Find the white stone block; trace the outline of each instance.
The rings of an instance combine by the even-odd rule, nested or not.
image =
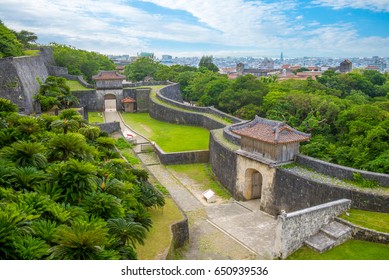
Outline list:
[[[208,203],[214,203],[216,200],[215,193],[211,190],[210,189],[202,193],[203,196]]]

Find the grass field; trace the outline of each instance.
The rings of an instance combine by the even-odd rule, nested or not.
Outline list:
[[[25,56],[38,56],[40,52],[39,50],[24,50],[23,53]]]
[[[356,240],[350,240],[324,253],[320,254],[309,248],[304,246],[297,251],[295,253],[288,257],[288,260],[389,260],[389,245],[387,244],[373,243],[364,241]]]
[[[88,112],[88,115],[89,123],[104,123],[104,119],[101,112]]]
[[[209,131],[204,128],[191,126],[171,124],[153,119],[146,113],[122,113],[123,118],[128,125],[137,132],[145,136],[158,144],[160,148],[166,152],[174,152],[200,150],[207,150],[209,142]]]
[[[67,80],[66,83],[69,86],[71,91],[83,91],[90,90],[90,89],[83,86],[80,82],[71,80]]]
[[[144,245],[138,245],[136,248],[139,260],[149,260],[160,259],[164,252],[169,248],[171,236],[170,225],[179,221],[183,220],[183,216],[173,201],[169,198],[165,198],[166,203],[163,208],[154,208],[150,210],[152,216],[153,226],[148,234]]]
[[[175,172],[180,173],[186,176],[195,182],[195,184],[201,186],[204,191],[211,189],[215,192],[215,194],[222,198],[227,199],[231,198],[231,194],[215,179],[213,174],[210,168],[209,164],[186,164],[184,165],[173,165],[167,166],[168,170],[171,170]]]
[[[383,213],[367,211],[355,209],[351,209],[348,211],[349,215],[344,214],[339,217],[350,222],[356,225],[367,228],[386,233],[389,233],[389,213]]]

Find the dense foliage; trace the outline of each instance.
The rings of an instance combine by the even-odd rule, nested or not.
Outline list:
[[[134,81],[132,82],[140,81],[144,80],[146,77],[155,78],[157,72],[162,64],[156,61],[149,57],[141,57],[132,63],[126,66],[124,70],[124,73],[129,81]]]
[[[0,144],[0,259],[136,259],[135,245],[142,244],[146,234],[152,224],[148,208],[165,205],[163,196],[147,182],[148,174],[143,170],[137,170],[120,157],[115,148],[116,141],[100,132],[99,128],[86,123],[77,112],[69,109],[63,111],[59,116],[43,115],[39,117],[23,116],[10,112],[1,115]]]
[[[42,110],[45,112],[49,110],[56,104],[60,109],[64,109],[69,108],[79,102],[77,98],[72,94],[69,87],[66,83],[66,79],[61,77],[48,76],[43,83],[39,81],[40,83],[40,88],[38,94],[33,97],[40,102]]]
[[[114,70],[115,66],[113,62],[106,56],[95,52],[89,52],[84,50],[80,50],[70,46],[62,45],[54,43],[51,43],[50,46],[53,50],[53,54],[56,65],[67,68],[69,73],[73,75],[80,75],[84,77],[84,79],[91,83],[93,83],[92,76],[97,74],[101,70]]]
[[[22,43],[18,40],[14,32],[8,28],[0,21],[0,58],[6,57],[10,57],[19,56],[23,55],[23,47]]]

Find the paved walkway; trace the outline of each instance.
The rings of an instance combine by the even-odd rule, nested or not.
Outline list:
[[[155,153],[141,153],[140,145],[150,143],[147,139],[138,134],[124,123],[117,112],[105,112],[105,122],[119,121],[123,135],[132,134],[138,144],[134,147],[134,151],[147,169],[156,179],[160,184],[167,188],[171,196],[176,203],[185,213],[189,217],[190,242],[186,249],[181,252],[183,259],[191,259],[195,260],[210,259],[271,259],[273,255],[274,245],[274,236],[276,221],[271,217],[259,210],[259,201],[238,202],[231,200],[223,204],[209,204],[205,200],[201,201],[194,195],[190,191],[186,183],[181,181],[169,171],[159,161]]]

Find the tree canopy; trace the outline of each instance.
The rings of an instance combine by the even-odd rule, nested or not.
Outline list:
[[[198,65],[200,69],[203,67],[210,71],[214,72],[218,72],[219,70],[217,66],[213,63],[213,56],[202,56],[202,58],[200,60],[199,65]]]
[[[97,74],[101,70],[115,70],[115,64],[105,55],[100,54],[95,52],[91,52],[74,48],[74,47],[63,45],[55,43],[50,43],[50,47],[52,48],[54,58],[56,65],[67,68],[70,74],[75,75],[79,75],[83,76],[85,80],[92,84],[92,76]]]
[[[6,57],[10,57],[19,56],[23,55],[23,46],[21,42],[20,43],[18,39],[14,32],[5,26],[1,20],[0,23],[0,58]]]
[[[144,80],[147,77],[156,78],[156,74],[162,65],[162,64],[149,57],[141,57],[132,63],[126,66],[124,72],[128,80],[135,82]]]

